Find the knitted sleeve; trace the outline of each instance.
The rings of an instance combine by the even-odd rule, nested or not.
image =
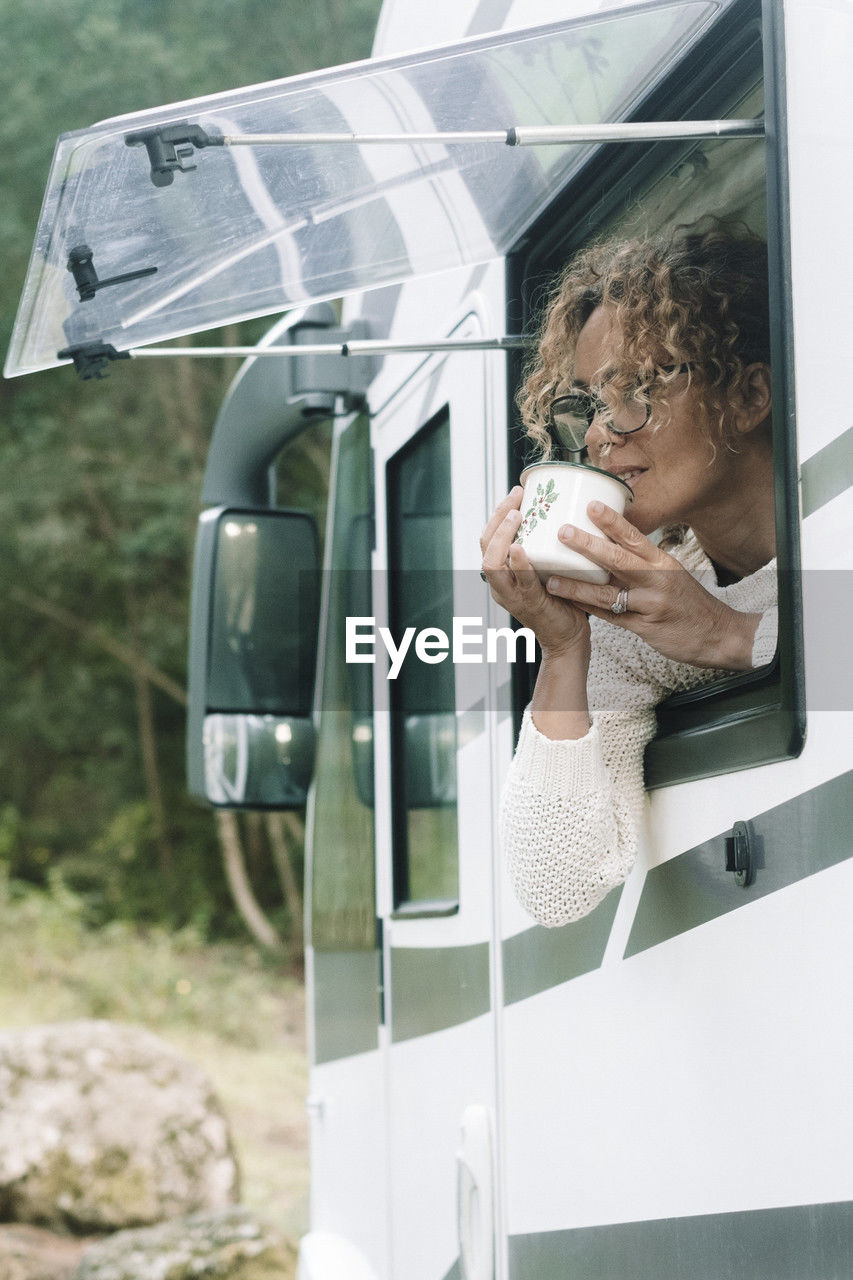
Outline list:
[[[763,613],[756,632],[753,645],[752,661],[754,669],[767,665],[773,660],[777,648],[778,610],[775,606],[768,609]]]
[[[629,873],[637,852],[637,835],[644,802],[643,750],[657,726],[653,709],[627,714],[604,712],[596,716],[586,737],[575,741],[553,741],[540,734],[527,707],[516,753],[504,791],[500,816],[500,835],[518,902],[546,928],[563,925],[587,915]]]
[[[499,820],[501,843],[518,900],[537,922],[547,927],[561,926],[587,915],[611,889],[624,881],[636,858],[645,799],[643,768],[644,749],[656,731],[655,705],[670,693],[690,689],[730,673],[713,669],[701,669],[666,659],[632,632],[592,618],[593,652],[588,681],[591,727],[583,739],[554,741],[539,733],[527,707],[516,750],[503,791]],[[728,589],[710,588],[737,608],[762,613],[753,650],[753,665],[759,667],[772,659],[776,641],[775,572],[775,568]],[[699,565],[688,567],[699,576]]]

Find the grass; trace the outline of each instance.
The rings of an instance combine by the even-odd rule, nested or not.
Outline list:
[[[307,1126],[304,1108],[307,1079],[304,1022],[304,987],[295,974],[266,960],[254,947],[235,944],[205,944],[193,929],[171,934],[159,929],[142,930],[120,922],[94,932],[86,927],[81,903],[56,880],[47,893],[0,881],[0,1029],[84,1018],[100,1018],[139,1024],[158,1034],[207,1072],[229,1117],[242,1175],[242,1203],[294,1240],[307,1229]]]

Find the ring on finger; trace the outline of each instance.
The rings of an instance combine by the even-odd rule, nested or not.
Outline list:
[[[628,589],[624,588],[620,588],[616,597],[610,607],[612,613],[618,615],[625,613],[628,609]]]

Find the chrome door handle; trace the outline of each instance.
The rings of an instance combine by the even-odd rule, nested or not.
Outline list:
[[[463,1115],[461,1129],[461,1146],[456,1155],[457,1179],[457,1223],[462,1280],[494,1280],[495,1229],[494,1224],[494,1185],[490,1115],[486,1107],[470,1105]]]

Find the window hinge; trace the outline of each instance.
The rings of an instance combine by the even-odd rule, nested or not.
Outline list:
[[[125,144],[130,147],[145,146],[149,157],[151,182],[159,188],[173,184],[175,172],[188,172],[196,169],[196,165],[182,163],[193,155],[193,148],[200,149],[210,146],[223,146],[225,139],[220,135],[208,133],[204,128],[184,121],[172,125],[155,127],[125,134]]]
[[[112,361],[130,359],[130,353],[126,351],[120,352],[112,345],[98,341],[94,341],[64,348],[56,353],[59,360],[72,360],[81,380],[102,379],[108,375],[108,366]]]

